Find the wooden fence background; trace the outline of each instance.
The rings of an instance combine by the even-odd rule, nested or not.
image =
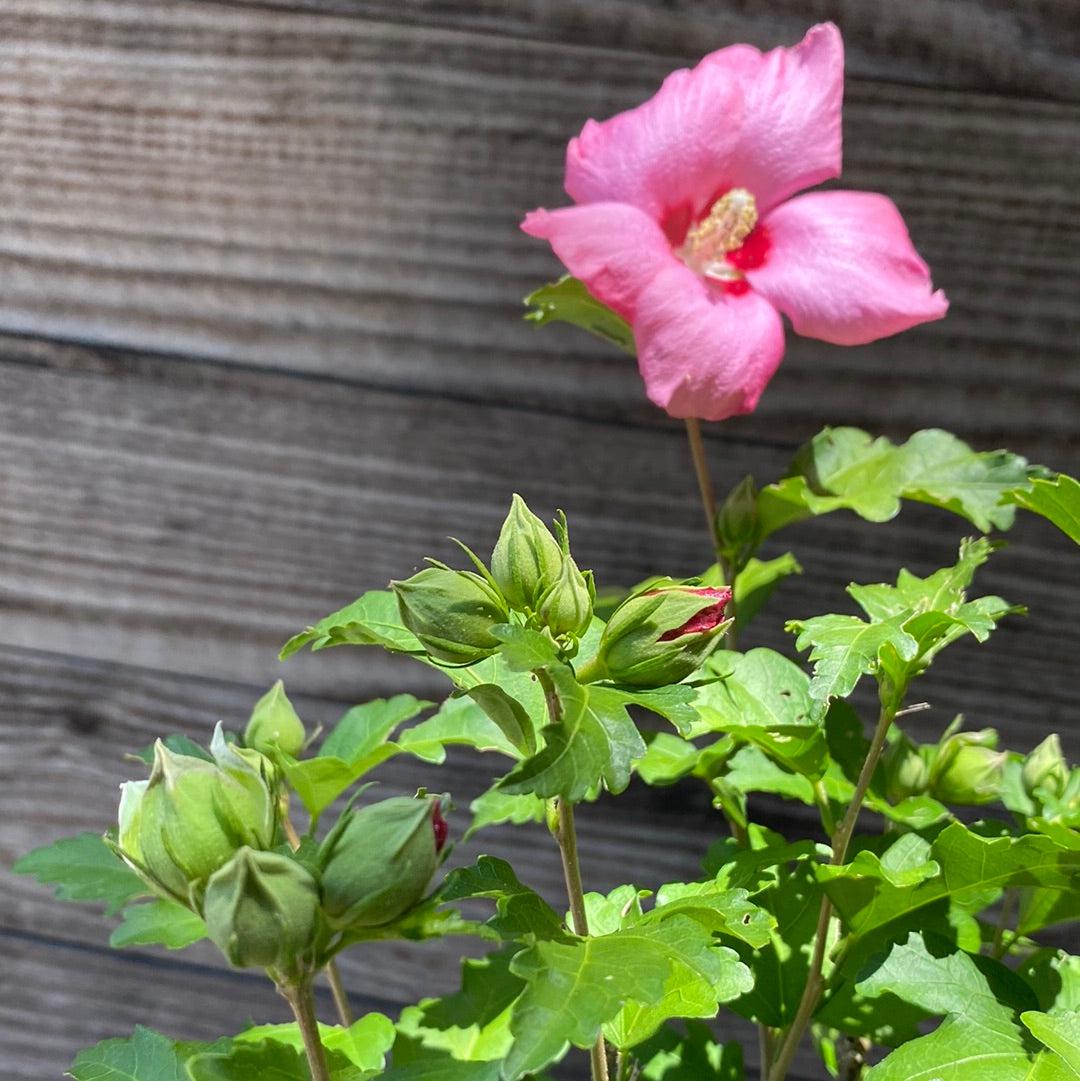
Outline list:
[[[633,364],[566,328],[539,332],[521,323],[520,296],[558,271],[549,253],[515,228],[524,209],[560,203],[563,145],[587,116],[603,116],[644,98],[671,67],[730,41],[792,44],[814,20],[835,18],[849,43],[844,183],[893,195],[953,305],[947,320],[873,346],[846,350],[795,340],[757,415],[708,431],[713,468],[725,481],[778,476],[796,446],[826,423],[849,423],[902,438],[918,427],[946,426],[985,449],[1003,445],[1065,470],[1079,469],[1080,7],[1074,0],[774,0],[768,5],[729,0],[479,0],[222,0],[5,0],[0,17],[0,864],[57,837],[110,822],[128,751],[165,729],[203,737],[218,717],[240,725],[257,694],[282,673],[310,721],[331,721],[350,703],[399,690],[438,693],[423,672],[357,651],[298,658],[280,672],[275,650],[293,630],[447,547],[448,533],[488,546],[514,489],[540,510],[567,509],[580,559],[609,584],[699,569],[707,555],[681,428],[647,405]],[[106,949],[108,922],[92,908],[66,905],[0,871],[0,1048],[9,1081],[57,1078],[78,1048],[143,1022],[184,1037],[211,1037],[282,1009],[258,977],[227,971],[209,950],[175,955]],[[1055,727],[1077,755],[1075,665],[1080,584],[1067,542],[1042,522],[1027,521],[985,575],[985,586],[1032,608],[981,649],[962,647],[922,691],[936,708],[919,719],[928,734],[962,709],[1024,751]],[[784,610],[808,616],[842,602],[842,584],[947,562],[963,529],[955,518],[909,509],[890,531],[834,516],[784,535],[808,571],[785,588]],[[695,790],[634,793],[580,814],[588,885],[605,889],[632,875],[642,886],[690,874],[718,825]],[[345,967],[357,1004],[385,1009],[456,984],[456,961],[440,947],[391,945]],[[511,851],[539,889],[559,898],[557,860],[542,830],[488,833],[461,854]],[[493,765],[477,755],[455,755],[449,780],[461,806],[491,778]],[[405,791],[425,776],[413,766],[390,765],[385,788]],[[784,645],[776,613],[757,632],[766,644]],[[803,830],[798,814],[772,808],[776,821]]]

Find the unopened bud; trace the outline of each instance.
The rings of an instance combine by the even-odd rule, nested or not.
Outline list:
[[[490,633],[493,626],[507,622],[509,615],[505,602],[494,587],[478,573],[429,566],[407,580],[390,583],[397,597],[402,622],[418,639],[432,658],[447,664],[470,664],[493,654],[501,642]]]
[[[244,732],[244,745],[263,753],[270,753],[275,747],[292,756],[298,755],[306,742],[306,733],[303,723],[285,693],[282,681],[278,680],[256,704]]]
[[[882,768],[884,773],[886,794],[890,802],[897,803],[907,798],[925,793],[930,783],[930,768],[926,759],[915,745],[905,736],[900,736],[888,749],[882,759]]]
[[[204,903],[204,916],[209,936],[234,966],[271,968],[290,974],[303,964],[303,956],[312,946],[316,932],[319,908],[319,889],[311,873],[295,860],[281,853],[255,851],[246,847],[238,850],[228,862],[211,876],[207,885]]]
[[[1000,794],[1007,752],[997,751],[997,733],[992,729],[985,729],[978,732],[958,732],[946,737],[939,747],[931,768],[930,784],[931,794],[942,802],[964,805],[978,805],[994,801]]]
[[[595,594],[591,572],[582,573],[571,556],[567,553],[563,558],[559,575],[539,601],[538,614],[546,627],[557,637],[564,635],[580,636],[586,631],[591,621]]]
[[[1051,734],[1038,745],[1025,759],[1021,774],[1023,784],[1029,795],[1034,794],[1037,789],[1053,797],[1058,797],[1063,793],[1070,777],[1070,771],[1062,751],[1059,738],[1056,734]]]
[[[613,613],[602,635],[596,663],[600,672],[619,683],[640,688],[653,688],[677,683],[698,669],[717,646],[731,621],[725,618],[725,610],[732,597],[731,589],[697,587],[670,583],[651,588],[627,599]]]
[[[198,909],[207,879],[229,860],[238,847],[267,848],[272,846],[276,821],[276,795],[271,764],[255,751],[228,746],[219,724],[210,747],[214,761],[172,752],[160,740],[155,744],[152,771],[148,780],[123,784],[119,815],[118,851],[156,891]]]
[[[542,597],[558,579],[563,565],[564,551],[544,522],[531,511],[521,497],[515,494],[491,556],[491,573],[511,607],[520,611],[534,611]]]
[[[320,846],[319,863],[321,870],[323,911],[336,929],[377,927],[400,918],[421,899],[434,872],[449,830],[436,797],[394,797],[357,810],[348,810]]]

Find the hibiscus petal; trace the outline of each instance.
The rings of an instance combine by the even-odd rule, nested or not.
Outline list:
[[[628,320],[633,320],[639,295],[661,268],[677,261],[660,227],[644,213],[632,206],[616,203],[597,203],[586,206],[570,207],[550,211],[539,209],[527,215],[521,227],[529,235],[548,240],[557,256],[574,276],[581,280],[593,296]]]
[[[740,82],[743,92],[743,116],[738,143],[728,164],[729,186],[746,188],[753,194],[762,215],[795,193],[840,175],[842,155],[841,111],[843,95],[844,49],[840,32],[833,23],[814,25],[794,48],[777,48],[766,53],[742,44],[713,53],[705,62],[723,69]]]
[[[680,69],[669,74],[655,95],[639,106],[602,122],[590,120],[567,147],[565,189],[577,204],[616,200],[636,206],[659,222],[681,213],[683,232],[691,219],[699,215],[727,182],[728,162],[738,139],[742,92],[738,80],[706,58],[693,69]]]
[[[780,316],[768,301],[750,291],[740,295],[726,294],[710,287],[681,263],[661,270],[640,297],[634,329],[640,367],[649,399],[675,417],[715,420],[753,411],[763,391],[779,365],[785,348]]]
[[[833,23],[812,27],[799,45],[765,52],[741,44],[710,53],[694,69],[673,71],[650,101],[603,122],[589,121],[567,148],[565,188],[575,202],[621,201],[633,204],[660,221],[675,219],[684,227],[707,210],[710,202],[732,187],[747,187],[763,212],[795,192],[839,175],[841,158],[841,108],[843,88],[843,43]]]
[[[933,292],[928,267],[915,251],[900,213],[891,200],[879,194],[830,190],[797,197],[774,210],[762,223],[770,244],[762,267],[745,270],[748,281],[790,319],[797,334],[843,345],[864,344],[943,316],[949,305],[942,291]]]

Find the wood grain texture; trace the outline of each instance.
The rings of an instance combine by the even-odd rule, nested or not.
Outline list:
[[[14,0],[0,14],[0,142],[7,164],[0,181],[0,329],[340,376],[356,383],[536,406],[576,415],[666,423],[646,401],[633,363],[566,327],[538,332],[520,321],[520,297],[560,269],[544,245],[520,235],[516,223],[530,206],[559,204],[564,143],[588,115],[606,115],[651,93],[670,61],[614,52],[370,22],[196,4]],[[847,90],[845,184],[895,196],[953,305],[947,320],[873,346],[843,349],[791,338],[788,359],[758,413],[731,426],[749,439],[816,430],[822,418],[899,429],[931,424],[967,431],[989,444],[1020,435],[1058,455],[1074,441],[1080,379],[1074,360],[1078,337],[1080,106],[871,83],[852,79]]]
[[[179,955],[102,949],[110,924],[91,907],[64,905],[5,868],[20,851],[111,819],[125,752],[170,729],[201,737],[218,717],[239,725],[260,689],[282,674],[309,720],[327,723],[350,703],[403,690],[435,697],[446,690],[432,672],[374,652],[341,650],[278,665],[275,650],[291,632],[431,555],[454,557],[446,533],[489,548],[513,489],[544,512],[566,507],[580,558],[606,582],[631,583],[656,570],[692,574],[707,557],[681,430],[646,403],[633,364],[566,328],[537,332],[520,322],[520,296],[559,271],[548,252],[516,231],[524,209],[561,203],[562,149],[587,116],[604,116],[644,98],[674,64],[728,41],[794,42],[812,19],[835,18],[849,42],[844,184],[892,194],[954,306],[947,321],[874,346],[845,350],[797,340],[757,414],[710,431],[709,450],[722,487],[750,471],[767,481],[825,420],[904,437],[915,427],[947,426],[982,447],[1003,445],[1072,472],[1080,471],[1079,311],[1080,25],[1074,0],[827,0],[806,4],[635,0],[387,3],[383,0],[9,0],[0,12],[0,697],[6,705],[0,732],[0,1049],[14,1081],[56,1078],[77,1048],[144,1022],[189,1037],[210,1037],[283,1011],[263,981],[228,971],[210,948]],[[911,718],[914,733],[929,739],[963,708],[971,726],[993,725],[1020,751],[1058,728],[1071,755],[1080,755],[1073,676],[1080,592],[1069,544],[1044,523],[1027,520],[984,574],[984,588],[1032,607],[981,648],[958,645],[918,690],[936,708]],[[808,570],[753,630],[752,641],[791,650],[778,613],[805,616],[842,606],[845,581],[888,579],[902,562],[923,573],[951,559],[963,522],[914,507],[887,531],[838,515],[783,533],[769,554],[793,547]],[[718,823],[697,789],[684,785],[582,810],[582,854],[591,888],[689,878]],[[458,944],[381,947],[345,963],[349,989],[385,1009],[456,986]],[[525,877],[557,904],[562,892],[557,858],[542,829],[491,831],[454,854],[463,862],[482,850],[512,856]],[[406,760],[380,770],[386,792],[450,787],[462,809],[499,768],[491,757],[457,753],[438,775]],[[761,817],[793,836],[811,829],[805,809],[761,802]]]
[[[819,0],[813,4],[792,0],[775,0],[767,5],[735,0],[682,0],[661,4],[643,0],[483,0],[477,3],[419,0],[403,5],[381,0],[220,0],[232,6],[368,17],[510,36],[692,59],[729,43],[745,41],[763,48],[796,42],[811,22],[830,20],[838,23],[846,38],[849,72],[860,77],[1075,100],[1080,99],[1080,20],[1074,0],[1030,0],[1020,5],[1006,0],[912,0],[901,5],[887,0]]]
[[[438,677],[404,659],[367,651],[337,650],[278,663],[275,652],[286,637],[359,594],[409,573],[428,555],[457,559],[449,534],[487,552],[515,487],[544,514],[565,507],[581,564],[595,568],[600,584],[629,585],[659,571],[683,576],[700,570],[707,557],[682,433],[437,398],[423,399],[328,381],[9,340],[0,352],[0,466],[1,588],[7,617],[0,631],[0,643],[136,664],[159,670],[267,684],[281,674],[297,689],[344,698],[401,688],[438,694]],[[1077,583],[1066,539],[1038,519],[1025,519],[981,579],[984,589],[1030,605],[1031,617],[1012,621],[981,650],[958,645],[954,659],[926,678],[924,691],[944,710],[967,708],[975,723],[999,722],[1029,747],[1047,727],[1070,730],[1069,662],[1077,647]],[[772,538],[770,553],[792,546],[808,571],[785,586],[783,615],[808,616],[843,606],[846,582],[892,579],[901,563],[923,572],[952,561],[966,522],[927,508],[911,507],[887,530],[838,513]],[[751,471],[763,481],[781,475],[794,447],[711,440],[717,477],[730,484]],[[778,607],[754,629],[754,639],[789,650]]]

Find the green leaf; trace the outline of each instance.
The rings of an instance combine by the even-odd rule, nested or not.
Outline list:
[[[492,634],[502,642],[499,652],[506,662],[510,670],[516,672],[529,672],[561,663],[557,649],[549,638],[534,630],[511,624],[505,624],[492,628]]]
[[[791,552],[767,561],[751,558],[736,577],[735,592],[735,626],[737,634],[741,635],[753,619],[758,615],[777,588],[786,578],[803,573],[803,569]]]
[[[623,1006],[616,1017],[603,1026],[606,1037],[616,1047],[623,1049],[633,1047],[654,1034],[664,1022],[672,1018],[705,1018],[715,1016],[721,1002],[729,1002],[749,990],[753,982],[750,972],[733,949],[714,945],[709,929],[695,919],[666,916],[639,921],[630,932],[617,932],[618,935],[649,932],[652,940],[666,951],[671,965],[662,997],[655,1001],[632,1001]],[[649,917],[659,916],[655,910]]]
[[[510,1027],[515,1040],[503,1066],[504,1078],[513,1081],[560,1058],[571,1044],[583,1048],[591,1046],[604,1023],[612,1020],[628,1001],[655,1005],[668,994],[668,980],[673,967],[672,938],[684,933],[694,943],[701,941],[702,929],[690,921],[672,920],[659,927],[621,931],[610,935],[567,942],[540,941],[515,956],[510,970],[527,984],[513,1011]]]
[[[514,748],[524,756],[533,755],[537,750],[536,733],[532,720],[524,707],[496,683],[488,683],[473,687],[465,692],[497,726]]]
[[[870,996],[887,992],[933,1015],[945,1015],[945,1021],[931,1034],[903,1044],[867,1073],[867,1081],[930,1081],[946,1077],[966,1081],[1025,1081],[1029,1076],[1030,1058],[1012,1008],[998,1001],[980,969],[970,957],[958,951],[939,958],[929,953],[920,935],[911,935],[905,943],[894,945],[885,961],[857,986],[860,993]]]
[[[683,735],[690,735],[698,719],[698,715],[696,707],[697,691],[695,687],[683,684],[647,690],[631,690],[627,688],[603,688],[615,698],[629,705],[636,705],[668,721]]]
[[[494,751],[515,760],[521,758],[521,753],[502,729],[477,702],[468,697],[471,686],[464,697],[453,696],[447,699],[433,716],[401,734],[396,742],[399,748],[427,762],[439,764],[445,759],[447,745],[467,745],[481,752]],[[494,684],[480,684],[487,687]]]
[[[183,1061],[171,1039],[139,1025],[130,1038],[109,1039],[78,1053],[67,1075],[79,1081],[188,1081]]]
[[[648,1081],[744,1081],[743,1059],[741,1047],[737,1042],[717,1043],[707,1024],[697,1021],[686,1021],[684,1035],[667,1026],[644,1044],[635,1049],[634,1054],[641,1066],[641,1077]]]
[[[902,498],[928,503],[964,516],[983,532],[1008,529],[1013,522],[1014,508],[1000,504],[1003,494],[1028,485],[1028,468],[1024,459],[1003,451],[976,452],[951,434],[934,428],[918,432],[900,446],[853,428],[825,428],[797,453],[790,476],[758,492],[758,519],[761,538],[794,521],[846,508],[873,522],[886,521],[898,514]]]
[[[456,1059],[468,1061],[501,1061],[508,1051],[513,1038],[509,1027],[512,1006],[524,987],[524,982],[510,971],[510,961],[516,952],[516,947],[481,959],[463,959],[461,991],[439,999],[427,999],[404,1010],[398,1027],[409,1038],[425,1048],[448,1051]]]
[[[376,699],[351,708],[335,725],[323,742],[318,753],[320,757],[336,758],[348,763],[359,761],[377,751],[386,741],[397,727],[430,707],[433,703],[417,699],[410,694],[400,694],[388,699]]]
[[[814,663],[814,674],[809,686],[809,696],[823,705],[834,698],[844,698],[852,692],[862,676],[877,671],[881,652],[887,647],[905,661],[915,660],[918,648],[918,642],[902,628],[906,618],[902,615],[880,622],[868,623],[854,616],[831,614],[787,623],[787,629],[798,634],[795,647],[800,650],[810,649],[809,660]]]
[[[824,731],[809,692],[810,680],[800,667],[780,654],[766,648],[756,648],[744,654],[721,651],[713,654],[706,666],[706,674],[719,678],[700,687],[696,704],[700,722],[695,728],[695,734],[703,730],[728,733],[740,741],[754,744],[787,769],[816,779],[821,776],[827,764],[828,752]]]
[[[543,286],[525,298],[525,303],[529,309],[525,318],[539,326],[552,322],[570,323],[618,347],[630,355],[637,355],[632,330],[622,318],[591,296],[582,282],[570,276],[564,276],[557,281]]]
[[[1068,893],[1080,887],[1080,851],[1068,851],[1055,844],[1050,838],[1038,835],[982,837],[960,823],[952,823],[933,840],[918,869],[910,861],[898,862],[892,859],[888,850],[882,858],[866,850],[842,867],[818,866],[817,872],[838,913],[853,936],[863,936],[921,908],[947,899],[963,908],[982,907],[987,894],[1008,886],[1039,886]],[[908,850],[914,842],[902,839],[896,843]]]
[[[1076,1078],[1080,1078],[1080,1012],[1061,1013],[1053,1015],[1036,1011],[1029,1011],[1021,1014],[1021,1020],[1039,1041],[1062,1058]]]
[[[396,598],[390,590],[379,590],[366,593],[350,604],[297,634],[284,645],[280,653],[280,659],[286,659],[307,645],[316,650],[347,644],[380,646],[389,651],[423,655],[425,651],[416,637],[401,622]]]
[[[282,1042],[267,1040],[258,1043],[234,1042],[225,1049],[196,1055],[189,1060],[187,1068],[190,1081],[309,1081],[310,1075],[304,1053]],[[344,1081],[340,1072],[341,1061],[336,1061],[330,1068],[333,1081]],[[349,1081],[354,1081],[356,1074],[354,1070],[348,1074]],[[333,1056],[327,1055],[328,1065]]]
[[[123,910],[123,922],[110,934],[109,945],[115,948],[142,945],[162,945],[172,950],[184,948],[206,937],[206,926],[197,915],[181,905],[171,900],[159,899],[128,907]]]
[[[712,933],[738,940],[754,948],[760,948],[768,943],[777,924],[773,915],[760,905],[750,902],[748,891],[740,888],[731,889],[721,885],[715,879],[702,882],[665,884],[658,889],[655,907],[632,922],[636,924],[654,924],[680,915],[696,921]]]
[[[347,1028],[337,1025],[319,1024],[320,1037],[326,1050],[341,1056],[353,1065],[369,1071],[381,1070],[385,1064],[385,1057],[393,1045],[395,1034],[394,1023],[381,1013],[370,1013],[359,1019]],[[260,1025],[247,1030],[233,1038],[234,1043],[258,1043],[267,1040],[283,1044],[296,1050],[303,1051],[303,1040],[296,1023]]]
[[[734,938],[728,938],[753,974],[753,988],[731,1005],[732,1009],[751,1020],[774,1026],[788,1025],[793,1019],[807,981],[810,955],[820,909],[821,891],[807,862],[801,859],[789,863],[792,851],[782,845],[776,855],[780,861],[759,869],[765,873],[761,885],[753,894],[753,903],[767,917],[770,925],[768,941],[753,949]],[[725,871],[720,871],[718,882],[726,877]]]
[[[448,1052],[425,1048],[421,1045],[415,1048],[410,1046],[408,1039],[401,1034],[394,1048],[394,1067],[379,1076],[379,1081],[501,1081],[501,1063],[494,1061],[463,1061],[453,1058]]]
[[[948,612],[957,609],[966,599],[966,591],[973,581],[976,570],[987,562],[997,545],[984,538],[973,539],[969,538],[961,542],[958,559],[955,565],[940,569],[923,580],[903,568],[899,573],[896,584],[850,585],[847,591],[871,619],[883,620],[911,611],[933,611]]]
[[[92,901],[105,902],[107,914],[115,914],[132,899],[149,894],[148,889],[134,872],[110,849],[100,834],[84,833],[73,837],[62,839],[28,853],[15,862],[12,869],[15,873],[33,876],[41,883],[57,886],[56,897],[66,901]]]
[[[1017,970],[1037,995],[1040,1010],[1051,1014],[1080,1011],[1080,957],[1071,955],[1062,950],[1043,948],[1030,953],[1020,964]]]
[[[496,857],[480,856],[475,866],[451,870],[435,897],[439,904],[458,900],[480,898],[494,901],[498,915],[489,921],[488,925],[508,938],[531,934],[546,938],[558,938],[565,937],[562,921],[552,908],[534,891],[520,882],[509,863]]]
[[[546,805],[545,801],[531,794],[510,795],[495,787],[482,794],[472,801],[470,808],[473,814],[473,819],[463,839],[467,840],[480,830],[492,826],[507,823],[521,825],[532,822],[539,823],[546,821]]]
[[[1065,474],[1059,474],[1052,480],[1040,478],[1032,480],[1029,489],[1021,488],[1007,493],[1007,500],[1046,518],[1076,543],[1080,545],[1080,481]]]
[[[563,714],[560,723],[547,726],[543,731],[545,745],[540,752],[522,762],[500,782],[500,788],[511,794],[531,793],[546,798],[558,796],[574,803],[598,793],[601,783],[612,793],[622,792],[629,784],[633,763],[645,753],[645,745],[626,709],[624,695],[613,689],[593,685],[583,686],[556,670],[554,676]]]
[[[645,755],[635,765],[639,775],[647,784],[657,786],[669,785],[693,772],[698,763],[701,751],[695,745],[670,733],[660,732],[650,734]]]

